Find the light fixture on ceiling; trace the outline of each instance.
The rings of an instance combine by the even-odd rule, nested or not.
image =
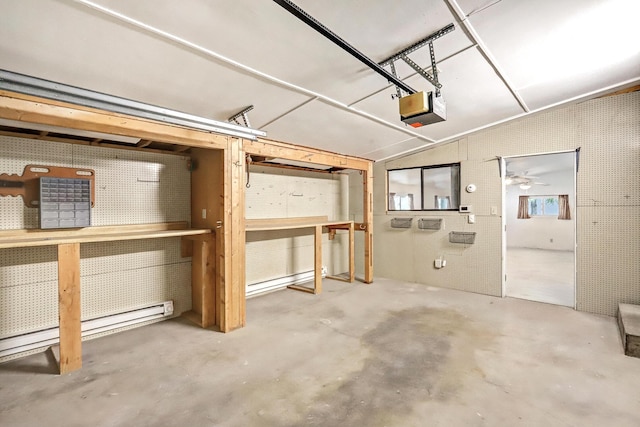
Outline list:
[[[520,184],[520,189],[525,190],[527,190],[531,188],[531,185],[527,183]]]
[[[513,183],[513,179],[511,178],[506,178],[505,180],[505,184],[507,185],[511,185]]]

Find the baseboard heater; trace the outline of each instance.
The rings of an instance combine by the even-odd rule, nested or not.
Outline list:
[[[115,329],[170,316],[173,314],[173,301],[166,301],[146,307],[113,315],[82,321],[81,328],[83,338],[100,333]],[[14,354],[51,346],[59,342],[59,327],[53,328],[11,337],[0,339],[0,359]]]
[[[312,270],[282,277],[252,284],[246,286],[246,296],[249,297],[287,287],[287,286],[312,281],[314,280],[314,271]],[[322,277],[326,277],[326,270],[323,266],[322,273]]]

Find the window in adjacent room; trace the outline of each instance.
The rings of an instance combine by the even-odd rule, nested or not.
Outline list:
[[[529,196],[528,200],[529,208],[529,215],[533,217],[534,216],[551,216],[558,217],[559,213],[559,209],[558,196],[554,196],[550,195],[544,196]]]
[[[460,163],[452,164],[390,170],[388,172],[388,211],[450,210],[458,210],[460,202]]]

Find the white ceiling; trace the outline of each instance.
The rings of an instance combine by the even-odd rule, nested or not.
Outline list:
[[[145,102],[223,121],[250,104],[255,107],[249,114],[252,127],[265,130],[270,138],[378,160],[447,140],[496,123],[640,82],[640,26],[635,22],[640,14],[639,0],[404,0],[400,3],[381,0],[353,0],[337,2],[295,0],[296,4],[373,60],[379,61],[453,22],[456,30],[434,42],[447,110],[447,121],[415,129],[405,126],[399,119],[397,101],[390,99],[395,90],[386,80],[269,0],[134,0],[0,0],[0,68]],[[398,63],[398,74],[417,90],[431,91],[433,87],[409,68]],[[422,66],[430,65],[427,47],[409,55]]]
[[[544,181],[546,177],[550,175],[565,174],[569,172],[573,172],[576,161],[576,152],[565,152],[558,153],[539,155],[506,158],[506,176],[510,176],[515,175],[539,178],[531,180],[537,180]]]

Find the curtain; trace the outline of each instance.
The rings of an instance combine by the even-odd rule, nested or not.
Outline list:
[[[560,195],[558,196],[559,208],[559,214],[558,219],[561,220],[570,220],[571,218],[569,202],[568,195]]]
[[[395,197],[396,193],[392,192],[394,193],[389,193],[388,208],[388,210],[396,210],[395,201]]]
[[[529,219],[530,217],[528,208],[529,202],[529,196],[524,195],[524,196],[520,195],[522,196],[519,196],[519,204],[517,218],[520,219]]]
[[[409,204],[409,210],[414,210],[414,198],[412,193],[410,193],[408,194]]]

